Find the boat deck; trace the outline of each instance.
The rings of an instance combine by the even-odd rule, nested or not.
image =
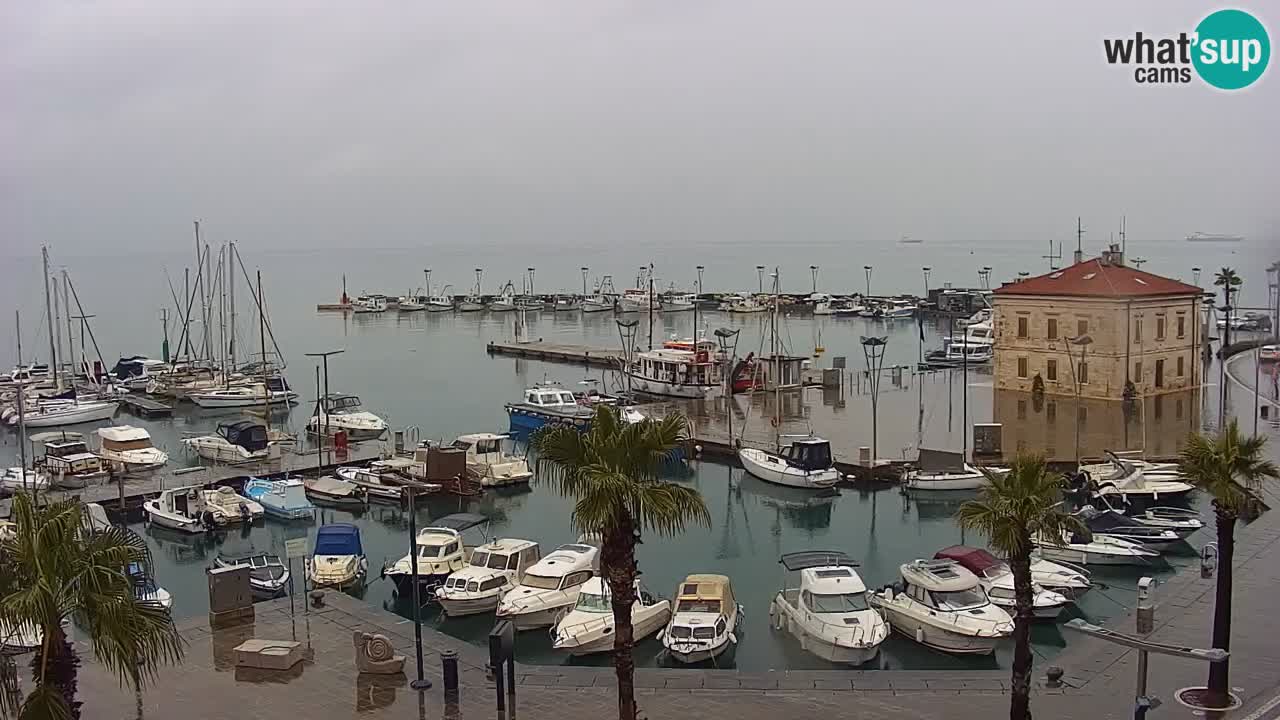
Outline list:
[[[580,345],[537,341],[522,343],[511,341],[487,343],[487,352],[492,355],[501,355],[530,358],[546,361],[591,366],[617,368],[624,355],[621,350]]]

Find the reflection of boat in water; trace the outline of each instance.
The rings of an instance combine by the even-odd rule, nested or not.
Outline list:
[[[175,530],[148,522],[144,530],[145,534],[154,541],[155,546],[165,553],[176,565],[202,563],[225,541],[227,535],[225,531],[212,531],[196,534]]]
[[[762,504],[780,511],[780,515],[788,520],[789,524],[798,529],[812,530],[830,527],[833,509],[841,494],[837,488],[830,488],[819,491],[815,491],[772,484],[759,479],[743,471],[738,478],[738,485],[744,494],[753,496]]]

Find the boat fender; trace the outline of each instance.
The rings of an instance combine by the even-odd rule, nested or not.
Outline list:
[[[924,645],[925,641],[924,628],[919,626],[916,630],[915,635],[916,642]]]
[[[729,643],[736,645],[738,641],[736,634],[731,632],[728,636]]]
[[[807,633],[800,633],[799,638],[799,643],[802,651],[808,651]]]

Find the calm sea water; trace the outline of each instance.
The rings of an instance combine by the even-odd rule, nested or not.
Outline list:
[[[359,316],[315,312],[315,303],[336,301],[345,272],[349,290],[406,291],[422,283],[421,267],[434,266],[433,280],[464,287],[475,279],[470,268],[487,265],[486,292],[537,264],[536,290],[581,289],[580,265],[612,267],[617,285],[624,288],[638,263],[600,253],[539,255],[536,263],[490,249],[439,252],[382,251],[278,255],[254,254],[244,247],[250,273],[261,266],[273,332],[288,363],[287,375],[305,402],[274,420],[299,431],[314,399],[315,364],[303,353],[344,348],[330,363],[330,389],[356,393],[395,427],[418,427],[421,437],[451,439],[460,433],[506,429],[505,404],[528,385],[550,380],[570,385],[602,372],[485,355],[486,342],[510,338],[514,316],[426,314]],[[747,669],[823,667],[823,663],[768,627],[766,606],[783,579],[776,559],[784,551],[839,548],[859,559],[868,586],[893,581],[897,565],[955,543],[981,541],[961,534],[951,519],[956,504],[907,501],[894,489],[843,492],[826,502],[767,485],[726,466],[696,460],[677,481],[699,488],[713,513],[713,524],[674,538],[648,537],[639,550],[643,580],[653,591],[669,596],[679,580],[693,571],[730,574],[747,614],[735,665]],[[183,253],[168,256],[111,256],[88,260],[67,259],[81,304],[93,318],[92,333],[108,366],[123,354],[160,355],[162,306],[172,307],[164,268],[181,295]],[[138,525],[159,558],[159,581],[175,594],[178,615],[199,615],[208,609],[203,572],[216,554],[268,550],[282,554],[286,538],[314,535],[316,526],[267,524],[193,539]],[[547,548],[574,539],[568,501],[537,485],[531,490],[489,493],[478,499],[431,498],[419,512],[419,525],[452,511],[480,512],[491,518],[490,535],[532,538]],[[860,335],[888,335],[885,365],[913,364],[921,347],[916,324],[796,316],[784,322],[783,339],[793,353],[809,355],[817,344],[826,347],[824,358],[844,355],[852,368],[861,367]],[[976,264],[1000,265],[994,275],[1039,267],[1029,251],[1021,258],[943,248],[898,246],[876,257],[872,292],[921,291],[920,264],[933,263],[932,285],[948,279],[959,285],[976,285]],[[892,392],[881,408],[882,455],[916,442],[918,420],[937,447],[958,447],[960,382],[935,379],[921,412],[913,392]],[[689,286],[696,263],[707,264],[706,289],[755,289],[754,263],[782,257],[761,252],[758,261],[730,248],[714,246],[703,257],[670,247],[661,256],[690,259],[658,268],[657,273]],[[12,263],[11,281],[0,285],[0,306],[22,310],[24,358],[48,356],[38,259]],[[407,518],[401,509],[375,506],[357,516],[327,509],[319,523],[352,520],[361,525],[374,576],[381,562],[401,557],[408,549]],[[612,316],[543,313],[529,317],[530,335],[557,341],[617,346],[617,327]],[[924,650],[897,636],[885,645],[879,665],[898,668],[986,667],[1009,662],[1004,651],[992,659],[958,659]],[[1103,585],[1082,603],[1080,611],[1094,621],[1114,617],[1132,604],[1137,570],[1099,571]],[[209,431],[231,414],[181,409],[172,420],[151,422],[120,415],[116,421],[143,425],[183,463],[177,440],[184,433]],[[864,290],[863,260],[851,261],[832,248],[817,248],[814,255],[841,272],[822,271],[819,289]],[[711,314],[706,324],[741,328],[740,354],[760,348],[763,317]],[[518,654],[531,662],[560,663],[545,632],[522,634]],[[491,619],[444,620],[429,613],[430,622],[466,641],[481,642]],[[991,419],[990,380],[977,373],[971,379],[971,421]],[[808,260],[794,251],[783,271],[784,287],[798,292],[809,288]],[[407,616],[408,606],[393,597],[390,583],[374,580],[363,594],[366,600]],[[247,291],[240,278],[239,347],[257,347],[256,323],[245,302]],[[692,334],[692,314],[658,316],[654,338]],[[1043,624],[1034,632],[1037,652],[1049,656],[1068,641],[1055,624]],[[864,399],[852,398],[845,412],[851,426],[869,423]],[[15,433],[0,432],[0,451],[8,460],[18,455]],[[637,651],[641,664],[659,663],[657,643],[649,641]],[[925,349],[938,344],[939,329],[926,324]],[[6,341],[0,350],[16,360],[16,348]],[[171,321],[168,331],[175,346],[178,332]]]

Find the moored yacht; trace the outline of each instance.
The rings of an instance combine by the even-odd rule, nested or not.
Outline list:
[[[459,436],[453,443],[454,448],[465,449],[468,474],[479,479],[482,486],[489,487],[526,483],[534,476],[526,458],[506,451],[503,445],[511,440],[508,435],[492,433],[477,433]]]
[[[1180,498],[1194,490],[1194,486],[1178,479],[1175,474],[1153,470],[1150,477],[1146,477],[1148,470],[1143,463],[1121,459],[1112,453],[1106,453],[1106,459],[1100,463],[1081,465],[1080,472],[1093,486],[1095,494],[1099,496],[1120,496],[1126,499],[1157,500],[1161,498]]]
[[[704,349],[696,350],[664,348],[636,353],[635,360],[627,370],[631,385],[635,391],[648,394],[689,399],[702,399],[721,385],[719,366],[714,360],[713,354]]]
[[[599,552],[596,547],[582,543],[572,543],[559,546],[526,571],[524,577],[502,599],[497,608],[497,618],[511,620],[516,630],[552,627],[576,602],[582,586],[598,573],[599,567]]]
[[[328,426],[329,433],[344,432],[352,440],[377,439],[387,431],[388,425],[386,421],[373,413],[361,409],[360,399],[355,395],[332,393],[325,397],[307,423],[308,432],[315,434],[322,434]]]
[[[937,560],[954,560],[975,575],[993,603],[1003,608],[1013,617],[1015,610],[1015,593],[1014,578],[1008,563],[983,549],[964,546],[952,546],[939,551],[934,555]],[[1070,602],[1069,598],[1057,592],[1040,587],[1032,578],[1032,604],[1034,617],[1038,619],[1055,619]]]
[[[320,527],[316,534],[312,556],[306,561],[306,572],[313,585],[342,589],[363,583],[368,570],[368,562],[363,550],[359,528],[349,523],[334,523]]]
[[[272,389],[261,383],[235,385],[217,389],[188,393],[187,397],[197,405],[203,408],[226,408],[249,407],[268,405],[286,405],[296,401],[297,393],[285,387],[278,389]]]
[[[1159,557],[1159,553],[1136,543],[1117,538],[1099,534],[1079,534],[1071,533],[1057,539],[1040,536],[1032,538],[1042,557],[1052,560],[1085,565],[1149,565]]]
[[[952,560],[916,560],[900,566],[901,586],[887,588],[871,597],[873,604],[881,609],[893,629],[927,647],[954,654],[992,654],[998,641],[1012,635],[1014,625],[1011,618],[1005,610],[992,603],[976,577],[971,572]]]
[[[669,293],[660,300],[661,308],[664,313],[669,312],[679,312],[692,311],[696,307],[697,301],[697,295],[690,293]]]
[[[72,399],[42,399],[24,407],[21,415],[15,410],[8,418],[8,425],[17,426],[21,422],[30,428],[63,426],[107,420],[114,416],[120,403],[113,400],[83,399]]]
[[[833,487],[842,477],[834,465],[829,442],[817,437],[795,439],[791,444],[775,453],[755,448],[742,447],[737,454],[745,470],[759,479],[785,486],[809,489],[821,489]]]
[[[613,651],[615,642],[611,589],[602,577],[593,577],[583,585],[572,610],[557,622],[552,631],[553,647],[575,657]],[[665,627],[671,616],[670,601],[654,596],[636,578],[634,586],[635,598],[631,607],[633,641],[638,642],[656,633]]]
[[[215,434],[184,438],[181,442],[190,451],[202,458],[228,464],[246,463],[267,458],[269,454],[269,445],[267,429],[263,424],[248,420],[218,425]]]
[[[474,548],[466,566],[448,576],[444,583],[435,590],[435,596],[447,616],[456,617],[495,611],[502,597],[522,579],[526,571],[541,559],[539,544],[528,540],[504,538],[495,540]]]
[[[313,518],[316,508],[307,497],[302,481],[292,477],[276,481],[250,477],[244,484],[244,494],[261,505],[266,515],[288,521]]]
[[[168,454],[153,445],[149,432],[143,428],[125,425],[100,428],[96,431],[101,441],[97,454],[109,464],[120,469],[131,472],[142,471],[160,467],[168,462]]]
[[[217,525],[213,515],[207,507],[202,486],[197,485],[163,490],[157,498],[145,501],[143,507],[149,523],[161,527],[188,533],[201,533]]]
[[[562,425],[576,428],[584,432],[589,429],[594,412],[591,408],[581,405],[571,391],[553,386],[540,386],[526,389],[523,401],[507,404],[506,409],[509,415],[510,431],[518,435],[524,435],[537,430],[546,425]]]
[[[688,576],[677,586],[672,618],[658,637],[673,660],[686,664],[696,663],[714,659],[722,655],[738,642],[736,632],[741,623],[742,608],[735,600],[731,582],[727,576],[716,574],[693,574]]]
[[[474,513],[456,513],[437,519],[429,526],[419,530],[415,539],[415,551],[417,555],[417,582],[423,590],[423,597],[434,597],[434,589],[443,583],[450,575],[466,566],[466,549],[463,534],[468,530],[489,524],[488,518]],[[383,568],[382,576],[391,579],[400,595],[405,596],[412,593],[413,573],[413,558],[408,554]]]
[[[889,627],[880,614],[870,606],[868,591],[855,569],[856,565],[845,553],[837,551],[804,551],[783,555],[779,562],[788,573],[798,573],[799,581],[796,587],[783,586],[770,604],[769,611],[774,629],[787,631],[798,640],[801,648],[829,662],[856,665],[861,665],[873,659],[889,633]]]
[[[80,433],[64,432],[43,433],[31,436],[31,441],[43,443],[43,456],[34,461],[36,468],[42,470],[54,485],[68,489],[76,489],[85,487],[93,481],[107,477],[109,473],[101,458],[89,450]]]
[[[979,489],[988,485],[989,481],[981,469],[966,462],[962,453],[921,448],[915,468],[903,473],[903,482],[905,487],[912,490],[931,491],[950,491]],[[1002,469],[993,469],[988,470],[1003,473]]]

